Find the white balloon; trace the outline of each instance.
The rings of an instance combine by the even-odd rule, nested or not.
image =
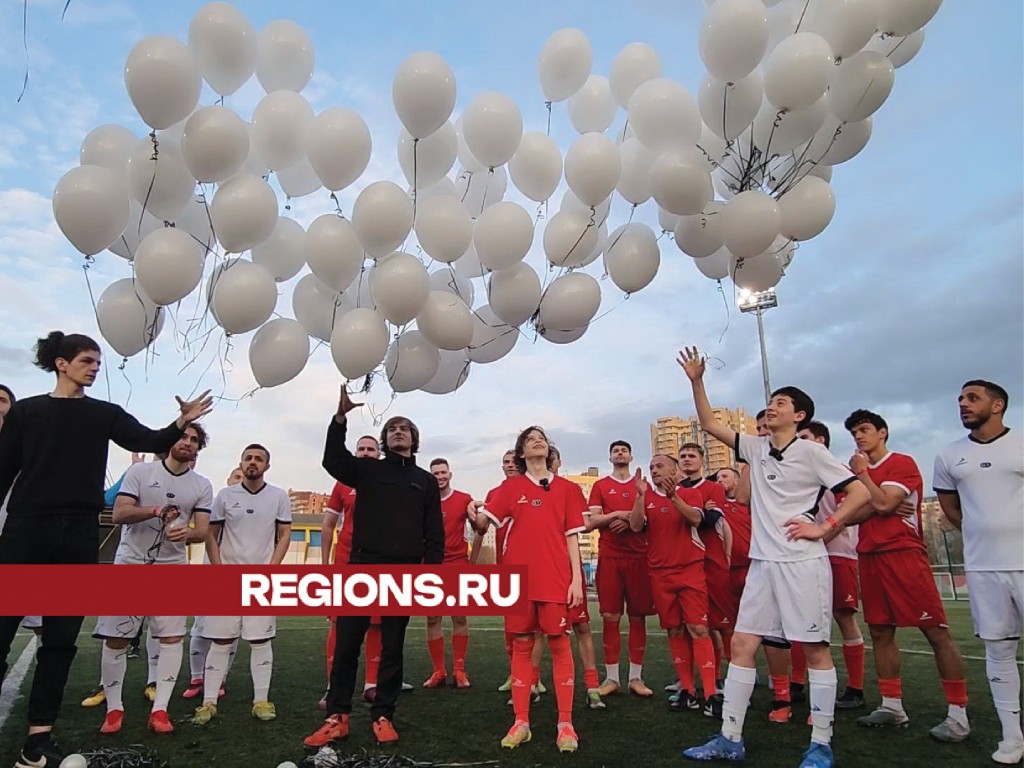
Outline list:
[[[412,329],[404,332],[389,346],[384,362],[388,380],[394,392],[409,392],[428,384],[437,373],[440,366],[441,357],[438,349],[429,343],[418,330]]]
[[[830,102],[833,113],[844,122],[858,122],[870,116],[881,107],[891,92],[894,83],[895,73],[893,63],[883,54],[873,51],[862,51],[842,61],[836,70],[829,89]]]
[[[556,344],[568,344],[579,340],[586,332],[589,326],[585,325],[576,329],[567,331],[555,330],[541,327],[538,334],[547,341]]]
[[[584,32],[574,28],[563,28],[552,34],[541,49],[537,65],[539,78],[545,99],[549,102],[559,102],[565,100],[581,88],[590,74],[593,61],[593,54],[590,42]]]
[[[652,166],[651,175],[652,194],[660,207],[677,215],[692,215],[701,212],[713,196],[712,182],[706,163],[700,154],[694,149],[671,149],[659,155]]]
[[[628,294],[636,292],[646,287],[654,278],[660,266],[660,252],[655,234],[648,225],[636,223],[630,223],[620,227],[610,234],[608,247],[604,257],[605,268],[612,282],[621,290]]]
[[[524,134],[515,155],[509,160],[508,171],[515,187],[526,196],[536,202],[542,202],[548,199],[554,192],[562,178],[562,158],[557,144],[550,137],[538,132],[529,132]]]
[[[711,169],[717,168],[721,163],[727,152],[727,147],[725,141],[713,133],[706,125],[702,125],[701,132],[701,136],[696,145],[697,150]]]
[[[763,93],[762,81],[759,73],[755,71],[731,85],[708,75],[703,79],[698,94],[698,106],[703,123],[718,137],[725,140],[735,139],[752,123],[761,105]]]
[[[141,203],[130,198],[130,211],[128,222],[120,236],[107,249],[128,261],[133,260],[137,251],[139,243],[151,232],[163,226],[162,222],[147,212],[143,212]]]
[[[507,188],[508,176],[504,167],[498,167],[490,171],[486,170],[475,172],[464,169],[460,169],[455,181],[456,195],[473,218],[477,218],[490,206],[503,200]]]
[[[654,162],[657,158],[657,154],[643,145],[637,138],[632,137],[621,143],[618,148],[621,164],[621,173],[616,189],[623,198],[634,205],[639,205],[647,201],[651,196],[651,172]]]
[[[128,191],[135,199],[144,204],[145,210],[162,220],[173,220],[192,198],[195,188],[195,181],[184,162],[179,146],[175,142],[157,141],[155,150],[153,139],[146,138],[139,141],[129,158],[127,174]]]
[[[878,27],[881,32],[897,36],[907,36],[920,29],[932,19],[940,7],[942,0],[901,0],[901,2],[886,2],[878,3],[879,20]]]
[[[732,256],[724,246],[706,258],[695,258],[693,261],[700,272],[707,278],[718,281],[729,276]]]
[[[474,333],[466,354],[472,362],[484,364],[494,362],[504,357],[511,352],[519,338],[519,332],[518,328],[506,324],[495,314],[489,305],[484,305],[473,314]]]
[[[658,220],[660,229],[664,232],[673,232],[681,219],[680,215],[669,212],[660,207],[658,209]]]
[[[353,207],[352,224],[359,239],[368,255],[375,258],[384,256],[399,248],[410,233],[413,223],[413,206],[406,194],[396,184],[386,181],[377,181],[364,188],[357,197]]]
[[[209,209],[204,197],[194,197],[176,216],[173,223],[179,229],[190,235],[203,251],[204,256],[216,246],[216,240],[212,228]]]
[[[782,276],[782,268],[781,263],[774,252],[768,251],[753,257],[738,260],[735,255],[729,271],[734,283],[738,288],[753,291],[765,291],[777,285]]]
[[[778,109],[766,100],[762,103],[761,108],[754,120],[752,130],[754,143],[768,158],[790,150],[810,140],[822,125],[829,114],[830,102],[829,95],[827,94],[811,105],[793,110]]]
[[[801,241],[811,239],[824,231],[834,215],[835,207],[835,198],[828,182],[814,176],[807,176],[795,184],[790,190],[780,197],[778,202],[781,219],[781,233],[791,240]]]
[[[581,136],[570,146],[565,157],[565,177],[568,185],[578,199],[585,205],[594,206],[608,198],[618,182],[621,171],[621,161],[615,144],[605,134],[589,133]]]
[[[573,126],[579,134],[591,132],[602,133],[610,127],[614,119],[617,109],[608,78],[601,75],[591,75],[580,89],[568,99],[568,112]]]
[[[456,97],[456,82],[454,74],[444,58],[433,52],[426,51],[412,54],[402,62],[393,80],[392,97],[396,112],[408,133],[416,138],[426,138],[442,127],[452,114]]]
[[[55,187],[52,198],[52,207],[55,219],[62,232],[77,250],[87,256],[91,256],[113,245],[124,231],[128,224],[130,212],[129,196],[123,179],[107,168],[96,165],[87,165],[73,168],[62,176]]]
[[[471,342],[473,334],[472,314],[462,299],[449,292],[441,291],[431,291],[416,318],[418,328],[425,338],[440,350],[461,350]]]
[[[277,90],[301,91],[311,79],[315,64],[315,52],[312,42],[304,30],[295,22],[283,19],[270,21],[258,34],[256,75],[263,88],[268,94]]]
[[[558,267],[573,267],[580,266],[597,246],[599,227],[588,215],[573,210],[561,211],[551,218],[544,230],[543,243],[546,256],[550,263]]]
[[[270,172],[269,166],[259,153],[253,139],[254,130],[251,122],[246,122],[246,126],[249,136],[249,153],[239,172],[249,174],[260,177],[267,177]]]
[[[781,221],[778,205],[775,200],[759,190],[742,191],[726,203],[722,212],[722,228],[724,245],[734,256],[740,259],[756,256],[769,247],[780,231]]]
[[[402,252],[394,252],[378,261],[371,273],[370,282],[373,298],[380,313],[391,323],[399,326],[404,325],[416,317],[423,307],[430,291],[427,272],[421,261],[410,254]]]
[[[701,58],[711,75],[724,82],[737,82],[752,72],[760,62],[765,52],[768,40],[768,23],[764,4],[759,0],[718,0],[706,11],[699,34],[699,48]]]
[[[445,196],[458,198],[458,194],[454,183],[449,177],[445,176],[429,187],[416,191],[416,199],[421,202],[432,197],[441,197]],[[409,190],[411,196],[413,190]]]
[[[311,165],[324,187],[334,192],[345,188],[358,179],[367,168],[371,156],[372,144],[370,132],[363,118],[355,111],[338,106],[323,111],[312,121],[306,140],[307,154]]]
[[[367,308],[356,308],[339,317],[336,321],[330,344],[333,359],[340,373],[347,379],[355,379],[369,374],[384,360],[389,342],[389,335],[385,319],[374,310]]]
[[[463,385],[468,378],[471,366],[471,362],[466,358],[466,350],[458,350],[454,351],[440,350],[440,363],[437,373],[428,383],[419,388],[423,391],[432,394],[447,394],[453,392]]]
[[[277,198],[270,186],[260,178],[245,174],[241,174],[220,185],[210,205],[210,215],[217,238],[227,253],[240,253],[260,244],[270,236],[277,222],[278,214]]]
[[[464,254],[472,241],[473,233],[473,225],[468,212],[463,204],[455,197],[445,195],[428,197],[417,202],[415,232],[420,245],[432,259],[445,263],[452,263]]]
[[[164,315],[162,308],[156,306],[152,301],[131,278],[123,278],[113,282],[103,291],[96,306],[97,321],[101,333],[117,354],[125,358],[133,356],[147,347],[158,337],[163,327]]]
[[[300,224],[293,219],[286,217],[279,217],[270,236],[263,242],[252,249],[252,261],[268,270],[277,282],[287,281],[297,275],[305,264],[305,244],[306,232]]]
[[[799,32],[783,40],[765,59],[763,80],[764,92],[766,99],[779,109],[796,109],[808,106],[821,98],[828,86],[833,73],[833,54],[826,40],[819,35],[807,32]]]
[[[829,117],[815,135],[803,154],[806,159],[826,165],[836,165],[851,159],[865,147],[872,133],[872,118],[852,123],[841,123],[836,117]]]
[[[875,32],[879,21],[878,0],[813,0],[807,10],[805,19],[800,26],[800,30],[819,34],[828,42],[836,59],[843,59],[856,53],[864,47]]]
[[[586,215],[588,219],[593,219],[596,224],[600,224],[605,223],[610,213],[611,197],[609,196],[595,206],[591,207],[581,202],[571,189],[567,189],[563,194],[559,207],[559,211],[574,211]]]
[[[351,308],[343,304],[340,294],[327,286],[313,274],[307,274],[297,282],[292,295],[292,307],[297,320],[308,334],[324,342],[329,342],[336,319]]]
[[[600,305],[600,286],[594,278],[582,272],[573,272],[560,276],[550,284],[541,299],[539,311],[539,324],[549,331],[571,331],[586,325],[594,318]]]
[[[913,59],[922,47],[925,37],[925,31],[923,28],[903,37],[894,37],[881,34],[873,36],[865,47],[865,50],[872,50],[886,55],[897,69],[903,66]]]
[[[451,265],[456,274],[465,279],[470,280],[483,277],[491,271],[482,265],[476,252],[475,246],[471,243],[469,247],[465,253]]]
[[[139,245],[134,262],[136,279],[144,292],[156,305],[170,305],[186,297],[198,286],[202,278],[206,252],[188,233],[173,227],[156,229],[144,238]]]
[[[202,81],[198,67],[188,47],[180,41],[172,37],[160,35],[144,38],[132,49],[127,58],[124,73],[125,84],[130,98],[143,121],[152,128],[158,130],[167,128],[185,118],[191,113],[198,102]]]
[[[190,23],[188,34],[188,43],[202,76],[219,95],[228,96],[238,90],[255,72],[257,61],[257,35],[253,26],[238,8],[228,2],[210,2],[200,8]]]
[[[189,171],[196,180],[204,183],[225,181],[238,172],[248,157],[250,138],[248,127],[231,109],[214,105],[196,110],[186,122],[181,142],[182,156]]]
[[[212,305],[218,323],[230,334],[240,334],[256,329],[270,318],[275,308],[278,294],[273,276],[265,268],[243,259],[238,259],[227,266],[218,277],[214,288]]]
[[[96,165],[105,167],[120,178],[125,178],[128,160],[139,139],[129,130],[119,125],[105,124],[92,129],[83,140],[80,149],[80,165]]]
[[[628,118],[637,138],[650,149],[658,151],[674,146],[690,147],[700,139],[701,119],[695,102],[689,91],[679,83],[667,78],[656,78],[647,81],[638,86],[628,102]]]
[[[725,203],[710,201],[702,213],[691,216],[681,217],[674,231],[675,243],[680,250],[690,256],[699,259],[709,257],[723,247],[722,218],[721,213]]]
[[[525,257],[533,243],[534,227],[532,217],[520,206],[511,202],[499,202],[490,207],[481,214],[473,229],[473,243],[478,257],[482,265],[492,270],[501,270],[513,267]]]
[[[276,387],[293,379],[304,369],[310,353],[309,346],[309,337],[303,327],[295,320],[284,318],[276,318],[266,323],[257,331],[249,345],[248,355],[251,369],[257,383],[262,387]]]
[[[662,71],[660,59],[654,48],[645,43],[635,42],[627,45],[618,52],[612,62],[609,74],[609,83],[612,96],[620,107],[628,109],[631,97],[640,85],[650,80],[661,77]]]
[[[481,173],[487,171],[487,166],[475,157],[466,144],[463,123],[463,116],[460,116],[455,125],[457,141],[457,158],[459,163],[464,169],[473,173]]]
[[[461,298],[468,307],[472,307],[475,299],[475,291],[472,281],[456,272],[452,267],[445,267],[430,273],[428,282],[431,291],[447,291]]]
[[[322,183],[316,171],[306,156],[300,156],[298,161],[287,167],[276,170],[275,175],[282,190],[289,199],[302,197],[313,193],[321,189]]]
[[[406,180],[418,190],[424,189],[434,184],[441,179],[451,170],[457,155],[458,140],[454,126],[449,122],[445,122],[436,132],[420,139],[414,139],[404,128],[400,134],[398,146],[398,161]]]
[[[541,297],[541,285],[539,277],[532,267],[522,261],[513,268],[494,273],[490,276],[488,295],[491,308],[499,318],[509,325],[518,326],[534,314],[539,305]]]
[[[324,214],[311,223],[304,239],[304,258],[314,275],[329,288],[335,291],[344,291],[359,274],[362,267],[364,255],[363,248],[351,223],[335,214]]]
[[[604,252],[608,244],[608,231],[606,222],[598,226],[597,237],[597,242],[595,246],[588,256],[583,261],[579,266],[586,267],[598,259]]]
[[[478,95],[470,102],[462,116],[464,136],[467,148],[479,161],[489,168],[494,168],[505,164],[513,155],[518,148],[522,137],[523,125],[521,113],[514,101],[505,94],[496,92],[486,92]]]
[[[308,102],[299,94],[289,90],[281,90],[266,94],[255,108],[252,117],[252,138],[260,155],[272,170],[287,168],[304,157],[307,137],[314,121],[314,113]]]

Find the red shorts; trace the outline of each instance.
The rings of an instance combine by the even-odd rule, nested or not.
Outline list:
[[[568,606],[562,603],[531,601],[527,612],[519,615],[505,616],[505,631],[514,634],[531,634],[539,631],[545,634],[551,635],[564,634],[570,627]]]
[[[858,561],[852,558],[832,556],[829,557],[832,572],[833,594],[833,613],[854,613],[858,611],[859,604],[858,581]]]
[[[574,625],[590,623],[590,616],[588,608],[588,601],[584,590],[584,599],[580,606],[576,608],[567,608],[570,624]]]
[[[651,591],[651,580],[645,558],[605,557],[599,556],[595,580],[601,614],[622,615],[624,604],[628,617],[643,617],[655,613]]]
[[[949,625],[937,590],[926,554],[919,548],[860,554],[859,563],[861,593],[864,621],[870,625],[923,628]]]
[[[703,561],[681,568],[651,570],[651,583],[653,600],[661,627],[667,629],[678,627],[684,624],[708,625],[708,599]]]
[[[706,563],[705,568],[708,596],[708,624],[711,629],[722,630],[732,630],[736,623],[739,602],[734,593],[731,581],[731,573],[720,567],[710,563]]]
[[[730,569],[730,582],[735,600],[738,607],[746,582],[749,569],[749,564],[741,567],[734,567]]]

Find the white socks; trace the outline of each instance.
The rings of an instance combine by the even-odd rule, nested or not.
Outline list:
[[[620,682],[619,675],[619,664],[612,665],[610,664],[606,664],[606,679],[618,683]]]
[[[152,635],[151,630],[147,627],[146,636],[146,647],[148,666],[147,685],[155,683],[157,679],[158,671],[158,666],[161,648],[161,644],[159,640]]]
[[[642,679],[642,664],[637,664],[630,662],[629,667],[629,681]]]
[[[899,698],[887,697],[883,696],[881,702],[882,707],[898,712],[902,712],[904,711],[901,697]]]
[[[729,663],[724,689],[722,735],[731,741],[738,742],[742,740],[742,730],[748,706],[756,681],[756,670],[752,668],[741,667],[734,663]]]
[[[268,641],[262,643],[250,645],[250,667],[254,691],[253,698],[254,702],[269,701],[268,697],[273,667],[273,652],[272,641]]]
[[[123,686],[127,665],[127,659],[128,647],[120,649],[112,649],[104,642],[102,646],[101,661],[101,682],[106,695],[107,711],[123,710]]]
[[[210,649],[207,655],[204,674],[204,703],[211,703],[216,704],[219,696],[219,692],[228,671],[231,645],[211,643]]]
[[[182,642],[170,643],[160,642],[160,648],[159,659],[156,670],[156,692],[152,711],[166,711],[180,670],[183,652]]]
[[[211,645],[211,640],[196,635],[192,635],[189,642],[190,676],[190,680],[203,680],[206,661]]]
[[[1021,727],[1021,678],[1015,659],[1018,641],[1014,640],[985,641],[986,653],[986,675],[989,681],[994,705],[1002,726],[1003,741],[1013,744],[1024,744],[1024,734]]]
[[[834,667],[826,670],[808,668],[807,673],[809,688],[809,700],[811,712],[812,728],[811,743],[831,744],[832,729],[837,688],[837,674]]]

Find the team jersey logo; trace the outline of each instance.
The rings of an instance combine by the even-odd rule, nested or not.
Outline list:
[[[667,506],[663,506],[660,508],[660,512],[663,514],[667,513],[668,512],[668,508]]]
[[[616,495],[617,492],[616,489],[612,488],[608,491],[609,496],[610,495]]]
[[[992,466],[991,462],[982,462],[980,465],[981,468],[989,468]]]
[[[628,498],[630,497],[630,493],[627,491],[622,494],[623,498],[629,499]]]
[[[531,501],[533,507],[539,507],[542,505],[542,501],[539,499],[535,499]]]
[[[770,474],[766,476],[769,481],[777,480],[777,475],[773,474]]]
[[[956,464],[956,466],[960,466],[965,464],[967,463],[967,459],[965,457],[961,457]]]
[[[517,503],[520,504],[524,504],[528,503],[528,500],[524,493],[518,500]]]
[[[161,488],[160,483],[159,481],[155,481],[148,486],[150,488]]]
[[[247,514],[254,514],[254,509],[249,508],[245,510]]]
[[[649,502],[651,503],[648,503],[646,508],[649,509],[653,509],[655,508],[655,504],[653,502]]]

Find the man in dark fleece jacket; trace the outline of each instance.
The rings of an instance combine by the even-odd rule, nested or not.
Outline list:
[[[382,459],[356,458],[345,445],[348,412],[360,405],[351,401],[343,385],[337,413],[328,428],[323,466],[337,481],[356,489],[351,564],[441,564],[444,556],[444,528],[438,484],[432,475],[414,462],[419,446],[419,430],[408,418],[397,416],[386,421],[381,432]],[[305,741],[306,746],[317,747],[346,737],[361,647],[371,617],[337,617],[337,642],[326,704],[327,718],[323,726]],[[398,739],[392,720],[403,677],[404,640],[409,617],[383,616],[381,624],[381,655],[376,696],[371,709],[372,729],[379,744],[392,743]]]

